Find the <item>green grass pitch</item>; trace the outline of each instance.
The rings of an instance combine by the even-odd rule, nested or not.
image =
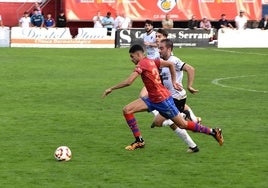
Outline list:
[[[193,154],[186,153],[187,146],[167,127],[151,129],[152,115],[147,112],[136,114],[140,129],[146,142],[146,148],[134,151],[125,151],[124,147],[134,140],[130,131],[126,124],[122,115],[122,108],[128,103],[137,98],[142,85],[140,78],[131,86],[120,90],[116,90],[105,99],[101,98],[103,91],[107,88],[125,79],[131,72],[134,66],[129,60],[128,49],[46,49],[0,48],[0,181],[1,187],[9,188],[20,187],[57,187],[128,188],[146,187],[173,188],[183,187],[196,188],[228,188],[233,187],[244,188],[267,187],[268,165],[267,151],[268,131],[267,117],[268,111],[268,49],[245,49],[187,48],[175,49],[174,53],[186,62],[195,67],[196,71],[194,87],[201,91],[196,95],[188,94],[187,102],[192,108],[197,116],[201,116],[204,124],[213,127],[218,126],[222,128],[225,142],[221,148],[211,136],[189,132],[200,148],[200,152]],[[73,154],[72,160],[68,162],[56,162],[52,156],[56,148],[61,145],[69,146]]]

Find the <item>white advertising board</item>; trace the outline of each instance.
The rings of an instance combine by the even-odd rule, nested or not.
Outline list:
[[[231,29],[220,29],[218,32],[218,48],[268,48],[268,30],[254,29],[239,30]]]
[[[111,31],[111,36],[107,35],[107,29],[103,28],[99,29],[91,28],[78,28],[78,34],[74,39],[70,33],[69,28],[48,28],[50,29],[42,28],[30,28],[12,27],[11,32],[11,47],[29,47],[52,48],[114,48],[115,44],[115,30]]]

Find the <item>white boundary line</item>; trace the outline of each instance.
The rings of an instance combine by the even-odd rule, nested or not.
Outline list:
[[[229,53],[244,54],[259,55],[264,56],[268,56],[268,52],[267,54],[260,53],[246,52],[242,52],[229,50],[217,49],[212,49],[215,51],[224,52]]]
[[[248,77],[257,76],[255,75],[250,75],[246,76],[238,76],[232,77],[218,78],[211,81],[211,83],[219,86],[222,87],[233,88],[231,89],[241,90],[253,92],[264,93],[268,93],[268,91],[262,91],[250,89],[242,88],[238,87],[234,87],[226,85],[220,83],[220,81],[224,80],[233,79]]]

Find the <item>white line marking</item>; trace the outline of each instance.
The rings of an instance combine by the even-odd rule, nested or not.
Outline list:
[[[220,81],[224,80],[233,79],[248,77],[257,76],[255,75],[249,75],[247,76],[239,76],[233,77],[219,78],[212,80],[211,83],[222,87],[233,88],[231,89],[241,90],[253,92],[266,93],[268,93],[268,91],[261,91],[252,89],[248,89],[244,88],[236,87],[225,85],[220,83]]]
[[[244,54],[259,55],[264,56],[268,56],[268,52],[267,54],[259,53],[247,52],[243,52],[228,50],[214,49],[212,50],[216,51],[229,53]]]

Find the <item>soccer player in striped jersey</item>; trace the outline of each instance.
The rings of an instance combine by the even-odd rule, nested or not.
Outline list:
[[[127,150],[133,150],[144,147],[145,143],[140,131],[134,114],[138,112],[147,111],[157,110],[163,117],[167,119],[171,119],[175,124],[181,128],[213,136],[221,146],[224,142],[221,129],[217,128],[213,129],[192,121],[185,121],[179,112],[168,89],[162,84],[158,70],[161,67],[169,67],[170,72],[173,85],[176,90],[181,90],[180,86],[176,81],[176,73],[175,68],[173,63],[165,60],[157,59],[153,60],[148,58],[145,56],[143,47],[139,45],[133,45],[129,50],[131,60],[136,66],[133,72],[123,81],[109,88],[104,91],[103,96],[104,97],[113,92],[113,90],[123,88],[131,85],[135,80],[139,76],[141,76],[143,82],[148,92],[148,96],[134,100],[123,108],[123,114],[128,125],[131,130],[134,137],[135,141],[129,145],[124,148]]]

